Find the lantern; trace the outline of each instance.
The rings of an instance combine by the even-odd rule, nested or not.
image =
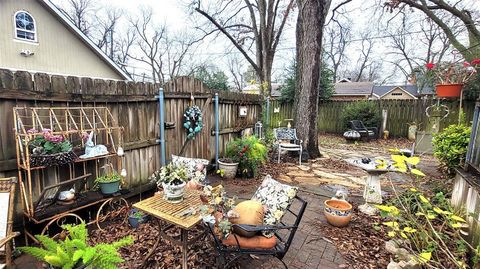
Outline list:
[[[263,139],[263,129],[262,131],[263,126],[261,122],[259,120],[255,125],[255,132],[254,130],[255,136],[259,139]]]

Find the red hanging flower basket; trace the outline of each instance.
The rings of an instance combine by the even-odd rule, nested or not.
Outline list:
[[[461,92],[463,85],[464,84],[437,84],[436,87],[436,93],[438,97],[449,98],[457,98],[461,96]]]

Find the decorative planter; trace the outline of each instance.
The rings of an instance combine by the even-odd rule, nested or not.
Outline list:
[[[136,209],[132,209],[129,214],[128,219],[128,220],[130,224],[133,228],[137,228],[141,223],[146,223],[144,222],[148,221],[149,217],[148,215],[144,214],[140,217],[136,217],[135,214],[135,213],[140,212]]]
[[[351,219],[352,209],[352,205],[346,201],[340,200],[326,200],[324,203],[325,207],[324,210],[324,214],[329,224],[336,227],[344,227],[348,225]]]
[[[43,155],[45,154],[39,155],[30,154],[30,167],[49,166],[62,165],[66,164],[71,163],[77,158],[77,156],[73,151],[69,151],[67,152],[62,152],[53,154]]]
[[[103,183],[99,182],[98,184],[102,193],[105,194],[111,194],[116,193],[119,189],[120,184],[120,180],[118,180],[113,182]]]
[[[164,199],[169,202],[174,203],[179,203],[183,201],[183,197],[184,195],[186,183],[184,181],[182,184],[178,185],[168,184],[162,183],[162,185],[164,192]]]
[[[231,163],[223,162],[220,160],[218,160],[218,164],[219,166],[218,168],[224,171],[224,177],[228,179],[234,179],[237,173],[239,163]]]
[[[436,93],[438,97],[451,98],[456,98],[460,97],[463,84],[437,84],[436,87]]]

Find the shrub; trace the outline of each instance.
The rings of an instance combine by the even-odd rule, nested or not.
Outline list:
[[[448,170],[449,172],[453,172],[453,169],[457,167],[462,164],[465,160],[468,145],[470,136],[471,129],[463,124],[454,124],[449,126],[439,133],[434,135],[432,143],[433,145],[433,150],[435,157],[437,157]]]
[[[348,122],[354,120],[359,120],[363,122],[365,126],[370,127],[379,127],[381,123],[381,117],[379,109],[374,102],[366,101],[360,101],[358,102],[354,102],[346,106],[342,112],[342,121],[345,128],[348,128]]]
[[[246,136],[248,137],[238,138],[229,142],[227,145],[226,153],[226,157],[231,159],[235,162],[239,162],[239,172],[244,176],[250,177],[256,175],[257,170],[260,164],[262,164],[266,161],[267,157],[267,148],[259,139],[254,136]]]

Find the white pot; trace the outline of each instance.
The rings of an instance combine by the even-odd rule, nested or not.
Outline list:
[[[164,199],[172,203],[178,203],[184,200],[183,199],[186,184],[185,182],[181,183],[183,184],[177,185],[162,183],[162,185],[164,192]]]
[[[237,172],[238,166],[239,163],[229,163],[221,162],[219,159],[218,163],[219,167],[218,168],[224,171],[224,177],[228,179],[232,179],[235,178]]]

